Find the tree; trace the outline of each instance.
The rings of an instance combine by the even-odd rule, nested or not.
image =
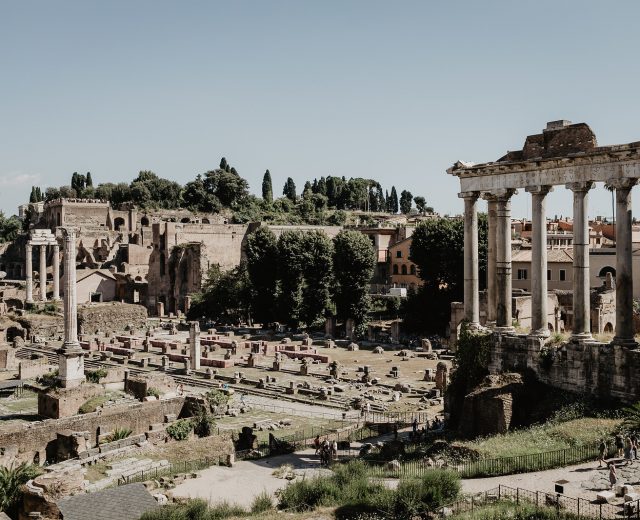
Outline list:
[[[182,193],[182,199],[185,206],[193,211],[198,211],[212,213],[221,211],[222,205],[216,196],[208,192],[202,177],[199,173],[195,180],[191,181],[186,184]]]
[[[306,199],[311,197],[313,195],[312,186],[310,182],[311,181],[306,181],[303,189],[302,196],[302,197]]]
[[[293,202],[295,202],[297,198],[296,191],[296,187],[295,183],[291,177],[288,177],[283,189],[283,195]]]
[[[29,199],[29,203],[33,203],[37,202],[37,197],[36,193],[35,186],[32,186],[30,195]]]
[[[300,325],[302,309],[302,297],[303,279],[306,257],[304,253],[304,232],[295,230],[283,232],[278,239],[277,246],[278,251],[277,260],[277,268],[280,285],[279,306],[279,317],[292,327],[296,328]]]
[[[86,177],[86,187],[92,187],[93,185],[92,177],[90,172],[87,172]]]
[[[227,161],[225,157],[222,157],[219,165],[219,169],[223,170],[227,170],[228,166],[228,165]]]
[[[17,238],[22,228],[22,222],[16,216],[12,216],[7,218],[1,210],[0,213],[0,243],[8,242],[12,242]]]
[[[84,175],[74,172],[72,175],[71,186],[76,192],[78,197],[81,197],[83,191],[86,186],[86,179]]]
[[[270,173],[267,168],[263,177],[262,186],[262,197],[265,202],[271,203],[273,200],[272,181]]]
[[[426,206],[426,200],[424,197],[420,196],[416,196],[414,199],[415,204],[417,209],[420,214],[424,214]]]
[[[405,324],[409,330],[443,334],[450,317],[450,306],[452,301],[460,301],[463,296],[464,236],[464,220],[441,218],[421,222],[413,233],[410,254],[410,260],[416,264],[419,277],[424,283],[415,295],[408,298],[405,303]],[[480,290],[486,286],[487,236],[487,219],[485,214],[480,214],[478,228]]]
[[[330,292],[332,281],[332,265],[333,245],[331,239],[324,233],[320,231],[304,233],[302,248],[303,246],[304,267],[303,271],[304,283],[302,293],[301,321],[308,327],[319,325],[323,322],[331,304]]]
[[[375,266],[375,255],[369,239],[364,235],[356,231],[341,231],[334,240],[334,251],[333,258],[334,274],[336,283],[335,290],[335,299],[338,317],[345,320],[350,318],[354,320],[357,327],[364,324],[370,307],[369,286]]]
[[[400,198],[400,209],[402,213],[406,215],[410,213],[411,211],[413,196],[408,190],[402,190]]]
[[[397,193],[395,187],[396,186],[392,186],[390,198],[390,203],[389,212],[393,214],[397,214],[399,209],[399,203]]]
[[[40,469],[36,466],[23,463],[17,466],[12,465],[11,467],[0,466],[0,510],[10,515],[14,518],[17,518],[17,509],[21,502],[23,493],[22,488],[28,481],[34,478],[41,473]]]
[[[275,320],[278,275],[277,271],[278,261],[278,251],[276,235],[267,227],[259,227],[255,232],[249,235],[246,245],[247,269],[251,286],[254,316],[255,320],[264,324]]]
[[[210,195],[215,195],[224,206],[231,207],[248,195],[248,185],[247,181],[236,173],[228,172],[219,168],[218,170],[210,171],[205,174],[204,181],[205,188]]]

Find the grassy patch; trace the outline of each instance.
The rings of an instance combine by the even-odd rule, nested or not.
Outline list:
[[[454,515],[449,517],[450,520],[577,520],[578,516],[572,513],[548,507],[538,507],[533,504],[521,503],[518,506],[511,501],[504,501],[495,504],[478,507],[471,511]]]
[[[477,439],[459,444],[478,451],[486,458],[494,458],[518,456],[582,446],[594,445],[604,438],[611,442],[611,435],[619,426],[621,421],[617,419],[595,418],[586,417],[562,422],[549,422],[528,428],[490,437]]]
[[[91,398],[81,405],[78,411],[81,414],[85,414],[95,412],[97,408],[107,402],[110,398],[106,395],[99,395]]]

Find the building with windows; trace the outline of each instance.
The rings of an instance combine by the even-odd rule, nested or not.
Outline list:
[[[573,281],[573,249],[547,249],[547,278],[548,290],[571,290]],[[531,288],[531,271],[532,249],[523,249],[513,252],[512,261],[512,285],[514,289],[522,289],[529,292]]]
[[[418,276],[416,265],[409,260],[412,237],[409,237],[390,246],[389,249],[390,282],[393,286],[410,289],[415,289],[422,284],[422,280]]]

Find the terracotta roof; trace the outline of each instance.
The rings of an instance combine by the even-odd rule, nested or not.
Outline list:
[[[573,263],[573,249],[547,249],[547,263]],[[512,252],[512,262],[531,262],[532,258],[532,253],[531,249],[524,249]]]

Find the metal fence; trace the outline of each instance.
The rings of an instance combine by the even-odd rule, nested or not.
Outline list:
[[[226,465],[228,462],[228,458],[226,455],[217,457],[207,457],[189,461],[185,461],[173,463],[167,466],[159,467],[147,470],[143,470],[127,476],[121,476],[118,480],[117,485],[123,485],[138,482],[144,482],[148,480],[156,479],[168,476],[183,474],[208,468],[215,465]]]
[[[497,487],[462,499],[439,509],[438,512],[442,517],[472,513],[477,509],[488,506],[502,504],[528,506],[560,516],[577,518],[606,519],[640,519],[640,501],[627,502],[624,507],[606,503],[595,503],[585,499],[571,497],[558,493],[528,490],[521,488],[515,488],[503,485]],[[547,517],[541,515],[541,519]]]

